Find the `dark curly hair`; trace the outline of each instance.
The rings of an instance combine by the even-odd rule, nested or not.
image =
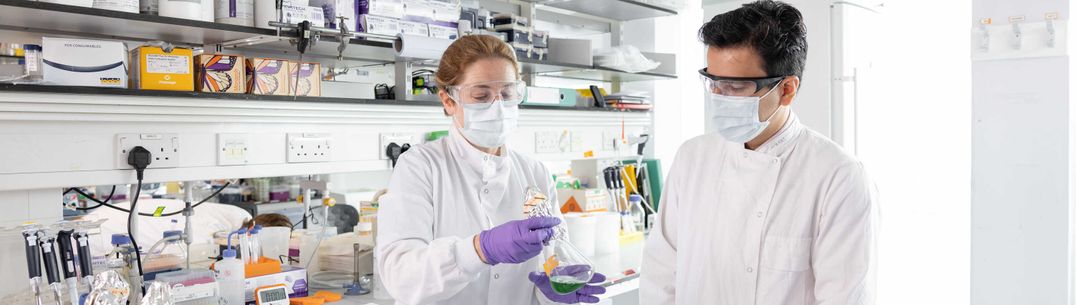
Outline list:
[[[747,46],[755,50],[764,61],[764,69],[769,76],[787,76],[794,75],[801,78],[805,65],[808,46],[806,36],[806,29],[801,12],[787,3],[770,0],[759,0],[745,5],[735,10],[715,16],[699,29],[699,39],[708,46],[722,48]]]

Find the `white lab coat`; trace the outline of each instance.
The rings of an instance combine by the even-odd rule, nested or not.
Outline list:
[[[877,208],[873,187],[860,163],[822,135],[804,128],[793,115],[777,135],[753,152],[742,145],[726,141],[718,135],[704,135],[691,140],[681,147],[667,180],[666,195],[662,198],[655,225],[647,239],[641,273],[641,304],[784,305],[850,305],[873,304],[874,269],[873,264]]]
[[[536,304],[548,302],[528,279],[528,272],[540,270],[540,256],[521,264],[500,264],[492,267],[482,262],[474,250],[472,237],[482,231],[512,220],[523,219],[524,190],[529,186],[535,186],[556,202],[555,185],[546,167],[537,161],[505,148],[500,157],[486,154],[471,146],[454,127],[448,137],[412,148],[402,155],[391,177],[388,192],[381,198],[378,219],[377,253],[379,258],[377,269],[386,288],[399,304],[465,304],[470,305],[493,304]]]

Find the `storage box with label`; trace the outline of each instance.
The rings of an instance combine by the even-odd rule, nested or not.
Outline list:
[[[197,91],[201,92],[220,93],[245,93],[246,81],[246,75],[244,69],[245,61],[242,56],[232,55],[210,54],[197,55],[197,69],[198,80],[196,84]]]
[[[122,42],[91,40],[43,37],[43,70],[45,83],[52,85],[106,87],[127,88],[128,84],[127,65],[127,51]]]
[[[461,4],[460,0],[427,0],[427,4],[433,9],[433,21],[452,22],[457,22],[461,16]]]
[[[372,15],[400,19],[404,17],[405,11],[405,5],[403,0],[356,0],[355,7],[357,17],[358,16],[365,15]],[[417,1],[408,1],[412,3]]]
[[[325,26],[325,15],[322,7],[307,6],[300,3],[285,1],[282,7],[282,22],[296,24],[306,21],[310,21],[314,26],[323,27]]]
[[[321,96],[321,79],[320,64],[313,62],[289,62],[290,71],[290,80],[296,82],[292,86],[291,90],[295,90],[292,94],[300,96]]]
[[[362,15],[360,18],[360,26],[357,31],[367,33],[391,36],[395,36],[400,33],[400,27],[399,20],[392,18],[370,15]]]
[[[146,90],[187,91],[194,91],[194,72],[192,50],[184,48],[173,48],[169,52],[157,46],[140,46],[131,51],[131,88]]]
[[[428,37],[430,36],[429,29],[428,25],[426,23],[409,21],[399,21],[400,33],[404,34]]]
[[[290,89],[288,73],[289,65],[287,60],[280,59],[260,58],[251,58],[246,60],[247,93],[259,95],[290,95]]]
[[[427,22],[432,22],[434,17],[434,7],[430,4],[428,0],[409,0],[404,3],[403,10],[403,19],[414,21]]]
[[[459,36],[457,27],[453,27],[445,26],[437,24],[429,24],[430,37],[454,40],[458,38]]]

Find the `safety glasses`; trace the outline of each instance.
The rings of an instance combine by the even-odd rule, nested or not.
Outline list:
[[[757,78],[724,77],[713,75],[708,73],[706,68],[699,69],[699,73],[702,77],[708,91],[712,93],[728,96],[744,97],[756,95],[763,90],[771,87],[783,80],[787,76],[781,76]]]
[[[496,101],[500,101],[505,106],[516,106],[522,103],[526,95],[527,84],[523,81],[493,81],[489,82],[485,82],[452,86],[447,86],[449,96],[454,100],[462,104],[488,107]]]

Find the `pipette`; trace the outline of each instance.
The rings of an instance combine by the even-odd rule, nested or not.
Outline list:
[[[58,231],[56,242],[58,246],[61,260],[60,262],[64,280],[68,287],[68,296],[73,304],[78,304],[79,293],[78,292],[78,273],[75,264],[75,252],[72,241],[73,229]],[[67,224],[62,226],[69,227]]]
[[[55,244],[56,235],[46,230],[42,230],[38,232],[39,236],[39,241],[43,259],[45,263],[46,275],[49,285],[54,294],[57,304],[62,304],[62,287],[59,269],[57,265],[57,260]]]
[[[25,248],[27,264],[28,275],[30,282],[31,289],[36,299],[38,305],[42,304],[40,287],[41,279],[41,272],[40,268],[41,260],[40,244],[38,242],[38,237],[37,233],[42,229],[37,225],[24,225],[20,227],[25,241]]]

